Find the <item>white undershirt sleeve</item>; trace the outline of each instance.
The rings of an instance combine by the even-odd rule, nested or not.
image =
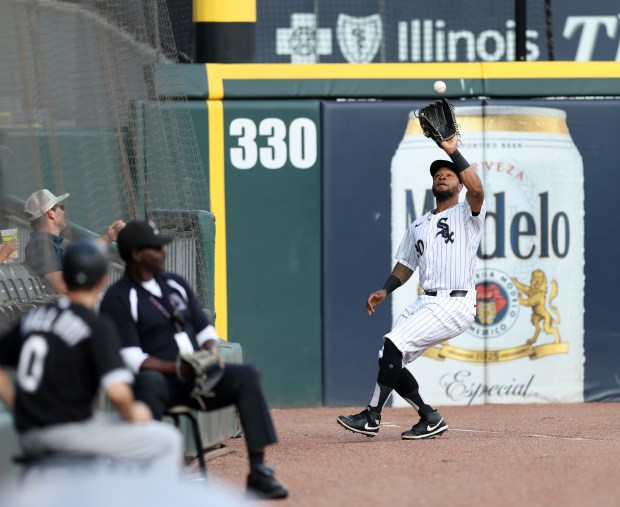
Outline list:
[[[196,340],[200,348],[206,342],[210,340],[218,340],[219,338],[215,329],[213,325],[210,324],[207,326],[196,335]]]
[[[139,347],[136,346],[123,348],[120,351],[121,356],[127,367],[134,373],[138,373],[140,369],[141,364],[148,358],[148,354],[147,354]]]
[[[118,368],[109,372],[102,377],[101,382],[102,389],[106,389],[110,386],[119,383],[133,384],[134,378],[132,373],[128,370],[124,368]]]

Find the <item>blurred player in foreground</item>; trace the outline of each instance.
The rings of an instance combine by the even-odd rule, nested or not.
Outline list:
[[[104,457],[116,462],[138,464],[153,472],[179,477],[182,470],[182,436],[173,426],[152,420],[151,412],[145,404],[134,401],[131,386],[133,374],[125,368],[119,352],[119,341],[113,324],[92,312],[98,297],[105,287],[108,262],[100,244],[84,241],[79,241],[68,247],[63,259],[63,279],[67,289],[67,297],[32,310],[5,335],[0,338],[0,366],[16,369],[14,387],[5,371],[0,376],[0,400],[13,411],[21,445],[26,456],[35,457],[57,453]],[[117,413],[94,413],[93,407],[100,388],[104,390]]]
[[[50,480],[39,481],[39,475],[33,475],[28,487],[23,483],[8,481],[0,484],[0,507],[150,507],[202,506],[215,507],[248,507],[249,503],[237,492],[231,489],[228,485],[209,480],[208,487],[202,482],[170,481],[151,474],[120,474],[115,471],[98,468],[86,467],[78,470],[72,469],[72,474],[63,473],[50,476]]]
[[[419,267],[419,278],[423,293],[400,314],[390,332],[385,335],[383,346],[379,354],[379,370],[373,395],[367,408],[358,414],[338,417],[337,423],[349,430],[372,437],[379,432],[382,408],[394,390],[418,412],[420,419],[411,429],[400,434],[402,439],[422,439],[440,435],[448,429],[448,425],[439,412],[421,398],[418,381],[405,366],[416,359],[431,347],[461,334],[473,323],[476,313],[475,269],[476,253],[482,237],[486,208],[482,183],[479,176],[457,149],[458,136],[455,128],[453,136],[447,140],[434,139],[452,160],[436,160],[431,165],[432,191],[436,199],[436,208],[411,223],[401,243],[396,256],[397,262],[383,288],[370,294],[366,305],[368,314],[373,315],[376,306],[384,301],[387,295],[409,280],[415,269]],[[451,104],[441,102],[430,107],[441,105],[446,117],[451,117]],[[467,190],[466,199],[459,203],[459,194],[464,186]],[[440,110],[432,113],[431,117],[442,117]]]

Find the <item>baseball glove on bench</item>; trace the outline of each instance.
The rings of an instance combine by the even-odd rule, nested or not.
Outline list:
[[[424,135],[434,141],[440,146],[442,142],[450,139],[459,133],[453,106],[447,99],[443,98],[424,107],[417,112],[417,116]]]

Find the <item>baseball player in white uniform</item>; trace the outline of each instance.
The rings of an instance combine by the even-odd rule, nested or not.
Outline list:
[[[384,336],[384,344],[379,354],[379,371],[373,396],[368,406],[359,414],[338,417],[337,422],[348,430],[372,437],[378,434],[382,410],[393,389],[418,411],[421,420],[410,429],[401,434],[401,439],[419,439],[437,436],[448,430],[448,425],[439,412],[424,402],[419,392],[418,382],[405,365],[413,361],[429,348],[461,334],[473,323],[476,312],[476,297],[474,276],[477,250],[481,240],[486,210],[482,183],[479,176],[457,149],[458,135],[440,144],[452,161],[436,160],[429,166],[433,179],[432,190],[436,200],[436,208],[414,221],[409,227],[398,249],[396,265],[382,289],[370,294],[367,301],[367,313],[372,316],[376,306],[384,301],[387,295],[409,280],[415,269],[419,269],[419,278],[423,292],[396,320],[392,330]],[[459,194],[464,185],[467,191],[465,200],[459,204]]]

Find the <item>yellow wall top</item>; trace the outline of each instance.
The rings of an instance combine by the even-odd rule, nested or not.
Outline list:
[[[193,22],[256,22],[256,0],[193,0]]]

